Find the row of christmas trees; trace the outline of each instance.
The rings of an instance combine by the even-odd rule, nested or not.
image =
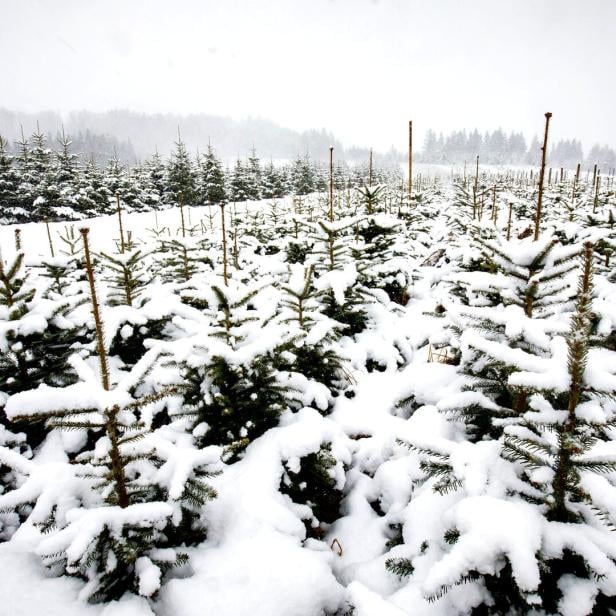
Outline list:
[[[431,599],[455,594],[464,584],[478,613],[504,614],[510,605],[523,614],[539,604],[553,613],[582,582],[585,600],[600,613],[613,607],[616,552],[609,533],[616,517],[612,504],[613,342],[608,306],[593,302],[592,272],[599,269],[604,285],[614,278],[596,239],[614,245],[606,200],[598,206],[574,192],[581,211],[601,218],[601,225],[573,227],[561,199],[546,199],[546,216],[556,230],[537,239],[515,239],[525,228],[534,200],[534,187],[525,188],[511,230],[503,204],[524,187],[510,176],[497,177],[496,201],[486,199],[484,215],[437,184],[407,203],[390,208],[387,196],[399,187],[366,186],[339,203],[315,195],[238,215],[230,204],[219,209],[220,224],[210,228],[183,226],[174,238],[153,228],[154,239],[137,244],[120,233],[116,252],[90,254],[89,232],[64,236],[65,255],[25,266],[22,248],[0,272],[0,387],[4,406],[0,468],[4,492],[0,504],[3,539],[7,539],[26,519],[47,531],[38,552],[59,572],[85,579],[84,596],[108,601],[129,590],[147,597],[155,596],[171,568],[185,566],[187,549],[205,538],[207,501],[215,497],[212,476],[241,459],[249,445],[277,426],[283,414],[330,413],[338,396],[355,396],[347,352],[354,339],[375,328],[380,347],[387,346],[383,326],[409,303],[409,293],[442,296],[431,318],[442,324],[433,346],[445,345],[466,386],[442,394],[433,410],[408,402],[409,425],[416,415],[438,412],[454,426],[445,438],[408,439],[394,454],[417,464],[406,521],[399,512],[387,513],[400,530],[387,547],[388,569]],[[307,537],[320,538],[341,515],[342,491],[334,477],[345,474],[344,462],[326,438],[299,461],[287,461],[279,490],[302,508]],[[393,371],[416,356],[398,335],[390,344]],[[376,350],[369,345],[362,371],[383,370]],[[441,280],[431,269],[439,261],[449,275]],[[516,519],[519,533],[504,541]],[[577,298],[570,281],[580,272]],[[54,447],[63,457],[50,459]]]
[[[75,219],[108,213],[114,209],[117,196],[131,211],[144,211],[177,204],[180,200],[189,205],[215,204],[224,201],[241,201],[284,197],[289,194],[303,195],[327,189],[328,176],[324,167],[306,157],[299,157],[290,165],[277,166],[272,161],[264,165],[253,151],[245,161],[238,158],[231,169],[224,167],[211,145],[193,159],[180,138],[167,162],[157,153],[143,163],[129,169],[115,156],[101,170],[91,158],[84,163],[71,149],[71,140],[63,134],[55,151],[50,148],[43,133],[35,131],[29,139],[23,137],[17,144],[17,154],[13,156],[8,153],[6,140],[0,137],[0,201],[3,221],[7,223],[43,220]],[[334,168],[335,188],[361,184],[369,172],[362,168],[349,169],[338,162]],[[373,180],[383,179],[383,172],[373,171]]]
[[[88,230],[66,235],[61,255],[26,266],[21,244],[13,261],[0,264],[0,315],[3,337],[0,353],[0,388],[4,407],[0,432],[0,469],[4,492],[0,497],[0,538],[7,540],[26,519],[47,533],[39,551],[52,570],[86,580],[83,595],[93,601],[111,601],[128,590],[147,597],[155,596],[169,569],[186,565],[186,548],[204,541],[207,532],[202,507],[217,494],[208,479],[241,458],[249,444],[277,425],[282,414],[311,407],[323,415],[331,412],[335,397],[350,390],[338,341],[373,327],[366,308],[373,301],[401,306],[409,299],[401,292],[410,280],[393,260],[398,220],[379,214],[378,188],[355,194],[356,216],[334,220],[325,203],[317,202],[315,221],[284,211],[255,228],[249,219],[230,223],[241,232],[232,239],[222,227],[222,242],[207,229],[188,228],[175,239],[164,235],[139,245],[120,237],[115,254],[92,252]],[[294,465],[289,464],[279,490],[304,507],[307,533],[318,538],[338,516],[342,495],[330,470],[343,467],[326,440]],[[282,237],[287,269],[276,276],[257,275],[260,253],[278,254],[274,239]],[[48,466],[30,461],[34,453],[58,447],[61,461]]]
[[[612,536],[616,522],[616,454],[614,450],[615,351],[611,309],[593,282],[595,271],[613,282],[615,275],[603,255],[615,247],[612,212],[606,213],[605,200],[599,213],[591,194],[581,199],[572,187],[577,206],[576,220],[586,222],[573,230],[568,212],[556,190],[549,200],[551,228],[533,241],[527,232],[517,236],[477,222],[476,211],[461,200],[460,234],[450,247],[454,267],[446,279],[433,317],[443,320],[443,329],[432,338],[431,356],[454,366],[463,379],[462,390],[441,395],[433,411],[452,426],[429,439],[425,434],[400,440],[401,453],[420,463],[407,513],[394,516],[399,531],[386,560],[387,569],[400,577],[402,587],[430,601],[442,600],[473,614],[609,614],[616,608],[616,544]],[[399,404],[409,414],[430,412],[411,396]],[[462,248],[463,259],[455,259],[457,242],[468,245],[470,239],[473,249]],[[430,505],[430,522],[417,518]]]

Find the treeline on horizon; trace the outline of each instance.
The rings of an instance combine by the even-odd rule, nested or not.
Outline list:
[[[336,159],[351,164],[365,164],[369,156],[370,148],[346,147],[330,132],[324,130],[296,131],[282,127],[268,120],[251,118],[240,121],[204,114],[182,116],[175,114],[146,114],[123,110],[104,112],[79,111],[70,113],[64,120],[57,112],[23,113],[0,108],[0,133],[7,141],[6,152],[17,156],[19,140],[34,132],[43,132],[48,143],[56,143],[64,132],[70,136],[73,151],[84,161],[91,159],[103,167],[113,157],[130,166],[141,164],[157,151],[166,160],[178,138],[178,127],[186,148],[196,157],[212,143],[221,161],[232,165],[234,160],[255,149],[263,160],[273,160],[275,164],[289,162],[305,156],[315,161],[326,162],[330,146],[334,147]],[[458,130],[445,134],[429,129],[425,135],[423,146],[415,145],[414,158],[418,163],[455,165],[472,164],[479,155],[481,164],[504,165],[539,165],[541,143],[536,135],[528,142],[521,132],[507,133],[500,128],[484,134],[478,130]],[[586,154],[578,139],[565,139],[549,143],[548,164],[553,167],[575,168],[579,162],[586,168],[598,167],[607,171],[616,167],[616,152],[609,146],[594,144]],[[407,153],[391,149],[387,152],[375,152],[375,159],[382,168],[398,167],[407,160]]]
[[[491,132],[482,133],[475,129],[471,131],[462,130],[443,135],[429,129],[425,136],[422,150],[417,158],[418,162],[434,164],[453,164],[474,163],[478,155],[482,164],[503,165],[507,164],[536,166],[539,162],[541,143],[535,135],[528,144],[522,132],[512,132],[507,134],[500,128]],[[581,142],[575,139],[567,139],[548,144],[548,164],[553,167],[575,168],[578,163],[590,167],[596,164],[601,169],[610,170],[616,167],[616,152],[607,146],[595,144],[585,157]]]

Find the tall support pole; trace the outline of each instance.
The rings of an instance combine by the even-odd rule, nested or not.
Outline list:
[[[552,112],[545,112],[545,128],[543,145],[541,149],[542,153],[541,164],[539,179],[538,199],[535,219],[534,240],[536,242],[539,238],[540,224],[542,209],[543,188],[544,182],[547,149],[549,125],[550,120],[552,116]]]
[[[368,184],[370,188],[372,186],[373,172],[373,152],[372,148],[370,148],[369,157],[369,171]]]
[[[412,130],[412,121],[409,121],[409,141],[408,164],[408,193],[409,203],[412,195],[412,172],[413,174],[412,165],[412,155],[413,149]]]
[[[121,207],[119,193],[116,193],[117,213],[119,225],[120,243],[120,251],[123,255],[125,251],[125,244],[123,228],[121,211]]]
[[[181,225],[182,237],[184,238],[186,237],[185,232],[185,221],[184,217],[183,200],[183,194],[181,190],[178,194],[178,199],[181,217]]]
[[[333,223],[333,153],[334,147],[330,145],[329,152],[329,221]]]
[[[227,255],[227,242],[225,222],[225,214],[224,210],[226,203],[221,201],[220,205],[221,213],[221,223],[222,245],[223,267],[223,278],[225,286],[228,286],[228,278]]]
[[[473,219],[477,218],[478,210],[478,204],[477,200],[478,192],[479,163],[479,154],[476,157],[476,166],[475,177],[473,187]]]
[[[80,231],[83,242],[86,271],[90,290],[92,309],[95,324],[96,344],[98,358],[102,385],[104,390],[109,391],[110,389],[109,369],[107,359],[107,354],[104,339],[104,332],[100,309],[100,305],[98,301],[91,258],[88,238],[89,228],[81,228]]]

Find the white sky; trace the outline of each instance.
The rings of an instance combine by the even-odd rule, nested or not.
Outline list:
[[[148,112],[202,112],[236,117],[262,116],[294,129],[330,128],[344,143],[405,150],[407,120],[412,119],[419,138],[427,127],[448,131],[460,128],[523,130],[528,137],[542,131],[545,111],[553,111],[553,137],[578,137],[588,146],[596,141],[616,145],[614,61],[616,57],[616,0],[293,0],[0,0],[0,106],[28,111],[127,108]]]

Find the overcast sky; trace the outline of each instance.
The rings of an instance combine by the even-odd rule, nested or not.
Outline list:
[[[28,111],[126,108],[148,112],[202,112],[235,117],[262,116],[294,129],[329,128],[346,144],[371,145],[379,149],[405,148],[407,121],[412,118],[419,138],[427,127],[445,131],[462,128],[521,130],[529,137],[542,131],[545,111],[553,111],[553,137],[579,137],[587,146],[597,141],[616,146],[616,127],[613,118],[616,101],[616,0],[219,0],[0,0],[0,106]]]

